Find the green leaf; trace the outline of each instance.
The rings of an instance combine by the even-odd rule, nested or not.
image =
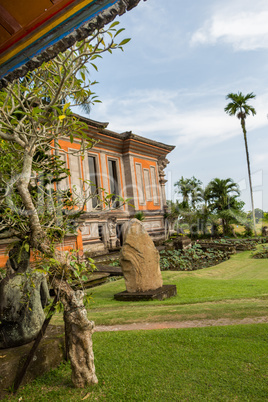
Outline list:
[[[125,30],[125,28],[122,28],[118,30],[114,36],[115,37],[121,33],[121,32]]]
[[[110,29],[118,25],[119,24],[121,23],[118,21],[116,21],[112,23],[109,28]]]
[[[97,72],[98,70],[97,66],[93,63],[90,63],[95,69]]]
[[[93,55],[90,59],[91,60],[93,60],[97,58],[102,58],[102,56],[98,54]]]
[[[128,39],[124,39],[119,45],[120,46],[122,46],[129,42],[131,39],[132,38],[126,38]]]
[[[83,80],[84,82],[85,80],[85,73],[81,71],[80,72],[81,76]]]
[[[63,113],[65,113],[66,109],[68,109],[70,107],[70,103],[65,103],[64,107],[63,108]],[[81,72],[81,74],[82,74],[82,73]]]

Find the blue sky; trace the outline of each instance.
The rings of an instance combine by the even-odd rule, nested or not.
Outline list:
[[[242,200],[246,202],[245,210],[250,210],[250,204],[246,159],[243,138],[239,119],[225,115],[226,95],[230,92],[255,93],[257,98],[249,103],[258,111],[256,116],[247,118],[246,122],[254,191],[255,206],[268,211],[268,53],[268,4],[267,0],[203,0],[194,0],[190,2],[179,0],[148,0],[119,18],[120,25],[126,29],[122,36],[132,38],[123,51],[115,51],[112,55],[108,54],[98,63],[99,73],[92,72],[92,79],[96,79],[99,83],[94,89],[103,103],[94,106],[90,115],[92,119],[109,122],[109,129],[119,132],[129,131],[176,147],[168,157],[170,163],[166,169],[168,181],[167,192],[167,199],[175,199],[174,184],[181,176],[188,177],[194,176],[206,184],[215,177],[224,178],[230,177],[240,185]]]

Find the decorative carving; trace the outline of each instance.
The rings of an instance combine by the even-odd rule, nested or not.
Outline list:
[[[116,223],[117,219],[116,217],[112,217],[110,218],[109,218],[107,222],[109,234],[110,237],[116,236]]]
[[[159,182],[161,187],[162,203],[164,210],[168,209],[167,208],[166,198],[165,189],[165,185],[167,181],[165,178],[165,174],[164,170],[169,163],[168,159],[164,156],[160,156],[158,159],[158,166],[159,178]]]
[[[168,159],[164,156],[160,156],[158,159],[158,166],[159,176],[164,178],[165,174],[164,170],[169,163],[170,163]]]

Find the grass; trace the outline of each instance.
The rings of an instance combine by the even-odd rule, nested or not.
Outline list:
[[[88,311],[89,317],[98,325],[111,325],[145,321],[154,322],[165,320],[175,320],[179,321],[197,319],[238,318],[267,316],[268,298],[268,260],[257,260],[250,258],[251,252],[247,251],[233,255],[231,259],[216,266],[196,271],[182,272],[166,271],[162,273],[164,284],[176,284],[178,295],[163,301],[137,302],[121,302],[113,300],[114,294],[125,290],[125,284],[123,279],[92,289],[93,302]],[[58,324],[62,323],[62,315],[56,315],[53,319],[53,323]]]
[[[97,386],[81,390],[72,388],[70,381],[70,364],[64,364],[58,369],[51,372],[20,390],[16,397],[11,397],[5,400],[38,401],[77,401],[81,400],[118,402],[129,401],[248,401],[267,401],[268,389],[268,361],[267,356],[268,324],[257,324],[240,326],[197,328],[178,330],[167,330],[95,333],[93,337],[96,369],[99,381]]]
[[[244,401],[252,402],[266,401],[268,393],[268,361],[267,356],[268,324],[256,324],[198,328],[94,333],[93,338],[96,370],[99,381],[97,386],[81,390],[72,388],[70,364],[62,364],[60,368],[51,372],[19,390],[17,397],[9,396],[4,400],[17,401],[107,401],[111,402],[138,401]],[[146,302],[118,302],[113,299],[113,294],[126,289],[123,280],[108,283],[92,290],[93,302],[88,312],[90,319],[94,319],[97,325],[120,324],[135,322],[182,321],[223,318],[242,318],[267,316],[268,306],[268,260],[255,260],[250,258],[251,252],[244,252],[234,255],[230,260],[213,267],[191,272],[163,272],[164,283],[177,285],[178,295],[167,300]],[[62,318],[58,313],[53,319],[54,324],[62,323]]]

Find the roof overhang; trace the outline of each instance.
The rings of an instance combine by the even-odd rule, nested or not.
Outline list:
[[[117,151],[123,154],[127,153],[140,154],[150,156],[155,158],[159,158],[161,156],[165,156],[173,150],[176,146],[169,145],[137,135],[131,132],[118,133],[107,129],[108,123],[99,122],[74,113],[74,116],[88,125],[88,135],[100,142],[100,147],[104,142],[106,148],[112,150]]]
[[[24,1],[18,0],[0,0],[0,88],[6,86],[9,81],[23,76],[28,72],[40,66],[43,62],[51,59],[74,44],[77,40],[81,40],[87,37],[97,28],[101,28],[106,24],[111,22],[116,16],[121,15],[135,7],[142,0],[28,0]]]

